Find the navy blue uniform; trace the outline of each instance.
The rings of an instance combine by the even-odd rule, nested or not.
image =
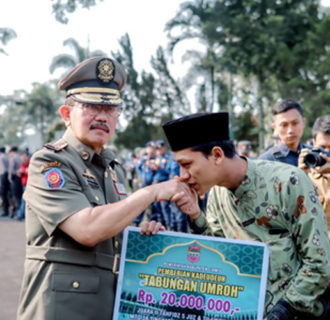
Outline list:
[[[260,155],[258,159],[268,160],[273,161],[278,161],[282,162],[296,166],[298,166],[298,160],[300,153],[301,149],[305,148],[309,148],[310,147],[302,143],[300,143],[298,148],[298,152],[296,152],[289,148],[284,144],[280,141],[278,146],[276,146],[272,147],[262,154]]]

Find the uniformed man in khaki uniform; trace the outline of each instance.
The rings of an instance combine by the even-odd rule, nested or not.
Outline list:
[[[121,248],[121,232],[142,212],[154,201],[170,199],[176,192],[183,194],[189,190],[186,185],[174,180],[146,187],[126,197],[124,174],[123,170],[111,151],[103,146],[114,137],[116,125],[122,106],[120,91],[125,85],[126,75],[122,65],[115,60],[103,57],[94,57],[84,61],[71,70],[59,84],[59,88],[66,91],[67,97],[64,105],[60,107],[59,111],[68,129],[59,141],[46,145],[32,157],[29,169],[29,177],[24,198],[26,202],[26,236],[27,240],[25,269],[18,310],[18,319],[22,320],[51,319],[108,320],[112,318],[119,259]],[[151,222],[144,227],[143,231],[148,234],[153,233],[162,228],[159,223]]]

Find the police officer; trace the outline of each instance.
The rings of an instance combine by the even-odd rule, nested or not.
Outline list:
[[[34,153],[29,166],[29,177],[24,198],[26,202],[26,256],[24,274],[18,309],[18,319],[62,319],[79,320],[90,319],[107,320],[112,319],[119,258],[121,250],[121,232],[148,206],[155,201],[170,199],[174,193],[180,192],[184,194],[188,191],[186,185],[174,180],[148,186],[137,191],[126,198],[124,171],[110,150],[104,145],[114,137],[116,125],[122,108],[120,92],[126,82],[126,75],[122,65],[115,60],[104,57],[94,57],[84,61],[71,70],[59,84],[59,88],[66,91],[66,100],[59,110],[61,116],[67,126],[67,130],[59,141],[45,145],[42,149]],[[152,222],[144,226],[143,232],[150,234],[161,228],[158,223]]]
[[[303,111],[301,105],[296,101],[292,99],[284,99],[277,102],[272,109],[273,118],[273,122],[272,126],[275,132],[278,136],[280,140],[276,146],[270,148],[261,155],[260,154],[259,159],[284,162],[298,167],[298,160],[301,149],[308,147],[304,144],[301,141],[306,120],[303,115]]]
[[[10,188],[10,183],[8,177],[9,163],[9,159],[5,149],[5,147],[0,147],[0,191],[2,202],[3,211],[0,216],[4,217],[9,216],[10,200],[9,202]]]
[[[138,173],[141,178],[142,182],[142,187],[148,186],[152,184],[154,180],[154,176],[156,171],[156,164],[155,166],[156,154],[155,145],[154,141],[148,141],[145,146],[145,153],[140,159],[137,165],[137,169]],[[143,219],[146,218],[145,215],[150,216],[151,219],[157,216],[155,212],[156,209],[154,204],[151,205],[147,210],[142,212],[134,221],[134,225],[139,226]]]
[[[169,154],[166,149],[165,140],[157,140],[155,143],[156,153],[156,157],[155,161],[156,169],[154,176],[154,180],[153,183],[157,183],[169,180],[169,170],[168,166],[169,160]],[[161,201],[163,202],[158,202],[154,204],[155,208],[155,215],[156,213],[155,219],[160,222],[169,230],[171,226],[171,216],[170,201]]]
[[[184,232],[188,232],[187,215],[180,211],[175,202],[170,204],[171,215],[170,222],[171,224],[170,229],[173,231]],[[174,160],[173,155],[174,154],[170,154],[169,160],[168,164],[169,178],[172,179],[176,176],[180,176],[180,167],[178,163]]]

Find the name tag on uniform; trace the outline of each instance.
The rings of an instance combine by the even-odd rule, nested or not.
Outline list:
[[[124,184],[116,182],[114,182],[114,186],[116,191],[118,195],[127,195],[126,189]]]

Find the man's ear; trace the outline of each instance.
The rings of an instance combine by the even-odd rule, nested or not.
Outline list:
[[[217,146],[213,147],[213,148],[211,152],[211,155],[214,157],[215,161],[220,163],[224,157],[224,153],[221,147]]]
[[[66,105],[62,105],[59,109],[59,112],[61,116],[65,123],[66,127],[69,127],[71,124],[71,120],[70,115],[71,111],[70,107]]]

